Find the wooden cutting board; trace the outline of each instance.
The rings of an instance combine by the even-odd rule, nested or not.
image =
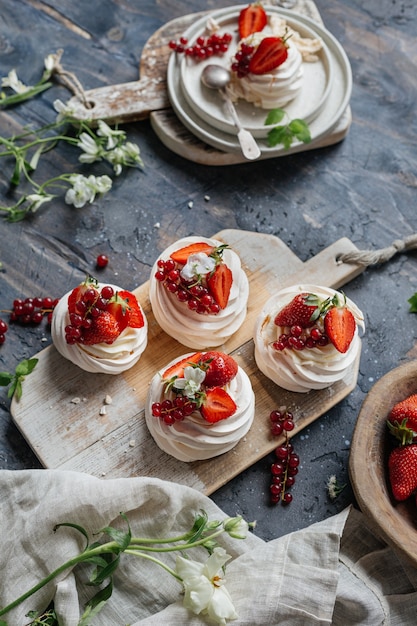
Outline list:
[[[250,283],[250,292],[247,318],[239,331],[220,348],[234,356],[250,377],[256,398],[256,412],[253,425],[247,436],[231,451],[215,459],[187,464],[176,460],[158,449],[148,431],[144,416],[144,408],[149,382],[158,369],[162,368],[172,359],[190,351],[162,331],[154,319],[148,296],[148,282],[137,288],[135,293],[143,307],[149,323],[148,345],[139,362],[127,372],[116,376],[86,373],[62,357],[51,345],[36,355],[39,361],[34,371],[24,380],[22,400],[12,402],[11,411],[14,421],[45,468],[81,471],[100,477],[112,478],[145,475],[173,481],[193,487],[206,494],[210,494],[275,448],[280,440],[269,435],[269,412],[285,404],[294,413],[296,424],[294,435],[351,393],[357,382],[358,362],[344,380],[325,390],[299,394],[284,391],[261,374],[255,364],[252,335],[255,321],[266,300],[279,289],[301,282],[339,288],[362,272],[363,266],[338,262],[339,256],[358,249],[346,238],[341,239],[304,263],[279,239],[274,236],[238,230],[223,230],[213,237],[228,244],[239,254]],[[112,403],[105,405],[106,396],[111,397]],[[104,415],[100,414],[103,406],[107,408]]]
[[[176,39],[198,19],[209,12],[200,12],[179,17],[167,23],[153,34],[146,43],[142,51],[139,69],[139,80],[116,85],[110,85],[85,91],[86,100],[92,106],[86,107],[77,97],[71,98],[68,104],[73,108],[75,118],[93,122],[99,119],[105,120],[110,124],[131,122],[150,118],[152,127],[159,138],[170,150],[185,158],[204,165],[227,165],[248,162],[242,155],[223,152],[199,140],[181,123],[170,106],[167,88],[167,68],[169,58],[172,52],[168,45],[170,40]],[[304,151],[330,145],[340,141],[346,136],[351,124],[351,111],[349,105],[335,128],[325,136],[312,144],[303,146]],[[297,0],[292,8],[295,12],[311,19],[324,26],[315,3],[311,0]],[[264,5],[276,4],[272,1],[265,0]],[[262,158],[272,158],[268,155]]]

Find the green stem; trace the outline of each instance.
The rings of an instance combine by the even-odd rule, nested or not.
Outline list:
[[[129,554],[146,559],[155,563],[159,565],[169,573],[175,578],[181,582],[182,582],[182,578],[170,567],[160,560],[148,554],[144,554],[144,553],[137,550],[130,550],[129,548],[125,550],[125,554]]]
[[[26,91],[22,93],[16,93],[10,96],[7,96],[3,98],[0,98],[0,108],[5,108],[24,101],[29,99],[50,88],[54,84],[51,82],[46,82],[34,86]]]
[[[188,549],[204,545],[207,542],[212,540],[224,532],[223,527],[221,529],[215,532],[196,541],[190,543],[186,543],[179,545],[162,548],[153,548],[146,545],[137,543],[138,540],[132,539],[130,545],[132,550],[145,550],[149,552],[167,552],[188,550]]]
[[[109,552],[114,552],[114,550],[117,546],[116,542],[111,542],[83,552],[77,556],[72,558],[56,569],[38,583],[33,587],[5,607],[0,610],[0,616],[5,614],[20,604],[47,584],[65,570],[96,555]]]

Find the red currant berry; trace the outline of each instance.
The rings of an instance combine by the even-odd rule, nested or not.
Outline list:
[[[107,256],[103,254],[101,254],[97,256],[96,260],[96,264],[97,268],[105,268],[108,264],[109,260]]]

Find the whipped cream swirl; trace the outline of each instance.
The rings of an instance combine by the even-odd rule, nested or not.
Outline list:
[[[210,347],[217,347],[223,344],[240,328],[246,317],[247,303],[249,292],[249,283],[238,256],[233,250],[226,248],[223,253],[223,260],[232,272],[233,281],[227,306],[217,314],[199,314],[187,308],[187,304],[179,301],[174,294],[169,293],[165,288],[154,276],[158,269],[156,260],[151,273],[149,292],[149,296],[155,319],[164,331],[183,345],[196,350],[200,350]],[[181,239],[170,246],[158,257],[167,261],[171,253],[192,243],[205,242],[216,247],[223,245],[220,241],[193,236]]]
[[[250,379],[240,366],[236,375],[224,388],[233,399],[237,406],[237,410],[232,416],[214,423],[210,423],[204,419],[198,410],[183,419],[169,426],[161,419],[152,415],[152,404],[168,399],[172,400],[175,396],[172,392],[164,393],[165,386],[162,382],[162,373],[177,361],[184,359],[187,355],[183,355],[179,359],[175,359],[152,378],[145,406],[145,416],[148,429],[159,448],[179,460],[186,462],[208,459],[224,453],[233,448],[247,433],[252,425],[255,409],[255,400]]]
[[[361,348],[361,340],[359,336],[359,328],[365,329],[363,314],[355,304],[347,297],[346,301],[347,307],[352,313],[356,322],[355,334],[346,353],[341,353],[330,343],[323,347],[307,348],[303,350],[298,350],[286,348],[281,351],[274,349],[272,345],[284,331],[283,327],[275,325],[274,320],[278,312],[298,294],[304,292],[314,293],[322,300],[334,296],[337,292],[330,288],[312,285],[297,285],[280,291],[268,300],[256,321],[254,333],[255,351],[255,359],[258,367],[268,378],[281,387],[287,390],[301,393],[325,388],[343,379],[360,354]]]
[[[245,43],[257,48],[263,38],[272,36],[285,38],[288,48],[288,56],[285,62],[269,73],[258,75],[252,74],[239,78],[232,71],[232,81],[228,88],[232,100],[236,101],[241,98],[263,109],[281,108],[296,98],[303,86],[304,74],[303,62],[313,62],[317,60],[317,54],[324,44],[320,38],[314,38],[303,37],[300,33],[289,27],[284,19],[277,16],[269,16],[268,24],[261,32],[252,34],[238,43]]]
[[[303,84],[303,74],[302,57],[297,47],[290,40],[288,43],[288,57],[279,67],[269,73],[258,75],[252,73],[240,78],[234,76],[228,90],[233,100],[236,101],[241,98],[263,109],[282,108],[296,97],[302,88]],[[258,38],[256,34],[246,40],[253,45],[253,40]]]
[[[112,344],[102,343],[90,345],[76,344],[67,344],[65,337],[65,327],[70,323],[68,309],[68,298],[71,292],[67,292],[59,301],[53,312],[51,330],[53,343],[62,356],[86,371],[94,373],[118,374],[127,370],[137,362],[145,349],[147,344],[147,320],[142,309],[144,321],[144,326],[140,328],[133,328],[127,327]],[[115,292],[122,289],[115,285],[111,285]],[[97,287],[99,291],[105,284],[99,283]]]

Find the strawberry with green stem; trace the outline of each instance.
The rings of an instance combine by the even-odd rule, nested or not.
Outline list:
[[[388,461],[388,467],[389,477],[392,493],[396,501],[404,501],[417,492],[417,444],[409,444],[411,445],[398,446],[391,451]]]

